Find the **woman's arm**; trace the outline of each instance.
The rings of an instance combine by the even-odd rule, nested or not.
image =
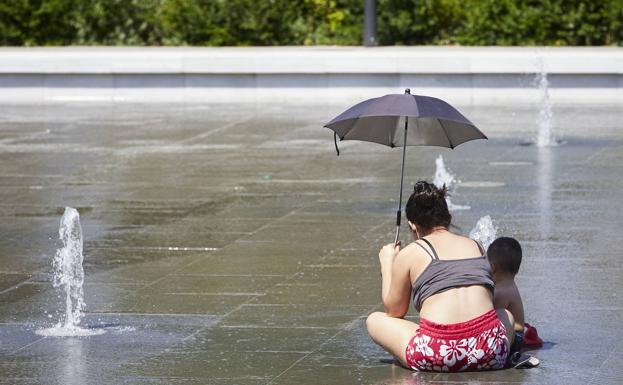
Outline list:
[[[410,275],[409,273],[410,265],[405,253],[400,253],[400,247],[390,244],[383,247],[379,254],[379,258],[381,265],[382,287],[382,301],[386,312],[390,317],[403,318],[408,311],[411,289]]]

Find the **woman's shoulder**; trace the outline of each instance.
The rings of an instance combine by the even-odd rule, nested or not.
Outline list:
[[[432,259],[425,250],[426,246],[421,243],[418,244],[418,241],[413,241],[401,250],[402,257],[411,261],[414,265],[418,265],[427,264]]]
[[[410,277],[410,281],[414,282],[430,263],[431,259],[419,245],[414,242],[412,242],[404,247],[401,251],[398,256],[400,263],[408,273]]]
[[[404,247],[403,251],[408,254],[414,256],[415,256],[426,253],[422,247],[422,243],[418,243],[418,242],[422,242],[417,240],[410,243],[406,246]]]

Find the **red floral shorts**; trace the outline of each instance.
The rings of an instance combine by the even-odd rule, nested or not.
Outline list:
[[[421,319],[419,329],[410,341],[406,349],[406,358],[407,364],[412,370],[427,371],[456,372],[461,371],[501,369],[505,367],[509,349],[509,344],[505,327],[497,316],[494,309],[476,318],[462,323],[444,325]]]

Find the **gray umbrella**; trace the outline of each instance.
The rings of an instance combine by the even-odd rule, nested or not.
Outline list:
[[[400,185],[399,206],[397,211],[395,244],[398,240],[400,227],[405,154],[407,145],[439,146],[453,149],[460,144],[471,140],[488,138],[478,128],[459,112],[447,103],[437,98],[410,94],[410,90],[406,89],[404,94],[392,94],[366,100],[346,110],[324,126],[333,130],[336,149],[338,156],[337,137],[341,140],[359,140],[373,142],[393,147],[403,146]]]

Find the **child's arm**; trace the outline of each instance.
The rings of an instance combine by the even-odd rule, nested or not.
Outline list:
[[[495,309],[508,309],[510,305],[510,297],[507,288],[502,285],[496,285],[494,293],[493,302]]]
[[[514,327],[515,331],[524,331],[524,310],[522,300],[518,288],[513,283],[513,287],[510,294],[508,310],[513,314],[515,321]]]
[[[498,284],[495,289],[493,302],[495,309],[506,309],[511,312],[515,320],[514,327],[515,331],[524,331],[524,312],[521,297],[515,283],[510,284],[506,283],[507,284]]]

